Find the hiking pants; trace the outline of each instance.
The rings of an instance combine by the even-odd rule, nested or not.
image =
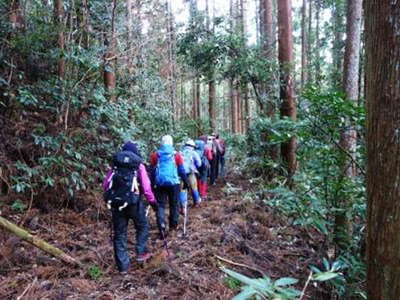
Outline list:
[[[194,204],[198,204],[201,201],[198,188],[198,182],[196,174],[192,173],[188,174],[187,175],[189,186]],[[181,183],[181,190],[185,192],[183,188],[183,183]]]
[[[219,175],[222,179],[225,175],[225,159],[224,155],[220,155],[219,158]]]
[[[219,159],[219,155],[217,152],[217,154],[213,156],[213,158],[210,163],[211,163],[210,178],[210,185],[216,184],[215,183],[215,182],[218,176],[218,167]]]
[[[129,219],[133,220],[136,231],[136,251],[137,255],[147,252],[147,246],[146,246],[149,233],[149,229],[145,213],[144,205],[141,198],[138,203],[133,205],[129,205],[121,211],[117,209],[112,209],[112,219],[114,235],[113,241],[114,247],[114,254],[118,270],[122,272],[127,270],[129,266],[129,259],[127,247],[127,232]]]
[[[209,168],[208,168],[206,169],[205,169],[197,175],[197,178],[198,190],[201,198],[205,198],[207,194],[207,177],[209,170]]]
[[[156,191],[156,196],[158,204],[157,217],[157,224],[160,231],[162,227],[165,227],[165,211],[167,200],[169,203],[169,211],[170,209],[169,218],[169,227],[172,228],[176,227],[178,224],[178,220],[179,216],[178,211],[178,200],[180,189],[179,183],[175,185],[171,186],[157,187],[155,193]]]

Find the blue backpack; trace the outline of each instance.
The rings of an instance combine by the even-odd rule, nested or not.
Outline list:
[[[183,160],[183,166],[186,174],[190,174],[192,172],[193,158],[193,151],[195,151],[188,147],[184,147],[182,151],[181,152]]]
[[[157,153],[158,160],[157,165],[155,172],[155,182],[157,186],[171,186],[179,184],[179,180],[177,167],[175,161],[175,152],[172,146],[168,145],[162,145]]]

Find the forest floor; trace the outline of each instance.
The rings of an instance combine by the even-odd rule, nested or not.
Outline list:
[[[134,259],[134,226],[130,224],[129,245],[132,264],[128,274],[123,276],[116,271],[110,239],[109,213],[104,207],[100,195],[93,195],[93,201],[97,204],[79,213],[72,210],[63,210],[56,213],[43,214],[32,208],[25,218],[24,226],[38,236],[64,250],[72,256],[92,267],[90,271],[66,265],[4,231],[0,230],[0,299],[216,299],[229,299],[239,291],[238,285],[235,289],[230,288],[225,274],[220,269],[221,265],[251,277],[261,277],[260,271],[275,279],[282,277],[293,277],[300,280],[295,287],[301,291],[309,274],[309,265],[320,262],[319,250],[323,243],[321,235],[315,231],[298,226],[290,225],[288,221],[276,214],[264,204],[242,199],[244,193],[252,188],[250,182],[238,175],[229,175],[224,183],[220,182],[209,189],[209,199],[203,202],[201,207],[189,209],[188,233],[184,238],[181,227],[167,238],[170,252],[170,256],[166,259],[162,241],[158,239],[154,213],[151,210],[149,220],[151,228],[148,248],[154,253],[153,259],[144,266],[137,265]],[[21,221],[24,216],[8,215],[3,209],[3,214],[15,222]],[[310,295],[315,288],[310,284],[306,294]]]

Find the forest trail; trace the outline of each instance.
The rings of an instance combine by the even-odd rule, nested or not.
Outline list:
[[[301,290],[308,275],[308,266],[319,261],[318,248],[323,244],[319,233],[296,226],[288,226],[288,222],[268,210],[266,205],[243,199],[244,194],[251,189],[250,182],[238,176],[229,175],[226,180],[227,184],[219,183],[209,189],[210,200],[203,201],[202,207],[189,209],[188,233],[186,237],[182,236],[182,227],[168,237],[168,244],[171,254],[166,262],[163,258],[163,243],[158,238],[154,214],[151,210],[149,217],[150,227],[149,249],[155,256],[149,263],[141,267],[134,261],[134,235],[133,224],[129,226],[128,244],[132,265],[127,275],[123,276],[116,271],[110,239],[109,213],[104,207],[101,199],[96,202],[98,206],[88,208],[79,214],[70,210],[62,211],[56,214],[33,216],[33,210],[28,218],[27,227],[36,234],[91,266],[91,271],[74,269],[48,257],[37,249],[0,230],[0,299],[15,299],[23,294],[23,299],[211,299],[228,299],[238,292],[228,288],[224,273],[218,268],[222,265],[252,277],[261,277],[259,270],[274,279],[288,276],[300,279],[297,288]],[[218,257],[250,267],[242,267],[223,261]]]

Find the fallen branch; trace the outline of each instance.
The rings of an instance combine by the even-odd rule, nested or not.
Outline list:
[[[74,265],[82,266],[82,264],[78,261],[61,250],[51,245],[39,238],[34,236],[27,231],[11,222],[4,218],[0,216],[0,226],[6,229],[12,233],[36,247],[42,250],[67,263]]]
[[[220,260],[224,262],[228,263],[232,265],[243,267],[257,272],[263,276],[263,277],[267,277],[265,273],[259,269],[254,267],[249,266],[244,264],[234,262],[225,258],[219,256],[214,254],[215,257]]]

